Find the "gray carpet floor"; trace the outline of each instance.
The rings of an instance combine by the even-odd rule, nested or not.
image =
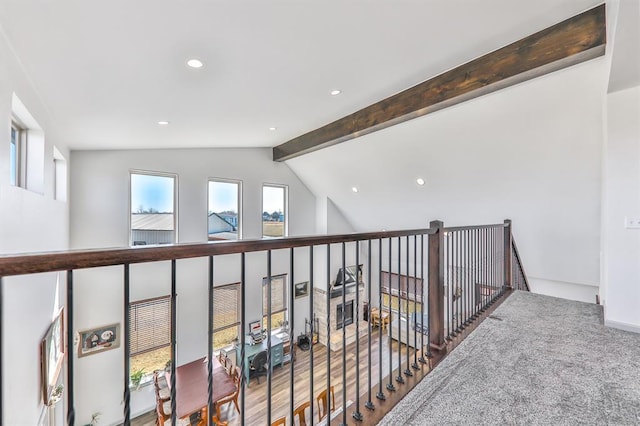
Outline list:
[[[381,425],[640,425],[640,335],[602,326],[602,314],[600,306],[516,291],[390,412],[380,421]]]

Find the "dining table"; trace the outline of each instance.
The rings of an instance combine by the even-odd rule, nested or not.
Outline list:
[[[176,418],[187,418],[192,414],[200,411],[208,405],[208,366],[207,357],[196,360],[175,368],[175,380]],[[232,378],[215,356],[212,359],[212,401],[215,402],[236,392],[236,386]],[[165,376],[170,389],[171,389],[171,373],[166,371]]]

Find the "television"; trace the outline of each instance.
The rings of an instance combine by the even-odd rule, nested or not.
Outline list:
[[[337,275],[335,280],[334,287],[357,282],[356,281],[356,278],[353,273],[352,271],[347,268],[346,271],[341,268],[340,268]]]

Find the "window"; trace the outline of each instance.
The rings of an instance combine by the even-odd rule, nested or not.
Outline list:
[[[13,120],[11,123],[10,153],[10,184],[14,186],[20,186],[21,181],[20,177],[21,163],[20,159],[21,157],[21,142],[23,133],[23,129]]]
[[[130,340],[130,371],[134,372],[143,369],[147,375],[155,370],[164,368],[171,357],[170,353],[171,325],[171,297],[166,296],[129,303],[129,316],[130,326],[129,330]]]
[[[235,283],[216,287],[213,289],[213,350],[220,349],[233,343],[235,339],[239,337],[240,333],[241,317],[240,319],[241,309],[240,305],[241,301],[241,290],[240,283]]]
[[[131,225],[130,241],[131,245],[141,245],[172,244],[176,242],[175,193],[175,175],[155,173],[137,172],[131,172],[130,178],[131,196],[130,200],[131,206]]]
[[[393,311],[397,311],[400,303],[401,310],[403,317],[407,312],[412,313],[417,311],[421,311],[422,299],[422,280],[414,277],[404,275],[400,275],[400,292],[398,292],[398,274],[382,271],[381,291],[382,295],[382,307]]]
[[[45,183],[44,174],[45,164],[45,135],[42,129],[26,107],[14,93],[12,97],[11,111],[12,115],[11,126],[9,161],[10,179],[10,184],[41,194],[45,194]]]
[[[283,237],[288,234],[287,227],[287,187],[280,185],[265,185],[263,187],[263,206],[262,211],[263,233],[263,237]]]
[[[53,148],[54,170],[54,199],[60,201],[66,201],[67,195],[67,164],[65,158],[55,146]]]
[[[272,329],[278,328],[282,323],[286,321],[287,315],[287,291],[287,275],[285,274],[272,276],[271,282],[271,325]],[[263,296],[263,328],[267,330],[268,320],[268,298],[269,292],[268,279],[266,276],[263,280],[262,290]]]
[[[241,182],[237,181],[215,180],[208,181],[208,240],[236,240],[241,238]]]

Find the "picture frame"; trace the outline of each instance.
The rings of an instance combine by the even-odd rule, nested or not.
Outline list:
[[[50,405],[53,391],[56,386],[59,375],[61,371],[65,353],[64,336],[64,308],[60,308],[51,323],[41,341],[40,346],[40,354],[42,395],[45,406]]]
[[[305,280],[305,282],[296,283],[294,286],[294,295],[296,299],[308,296],[308,286],[309,282]]]
[[[118,323],[113,324],[86,330],[79,332],[78,357],[82,357],[98,353],[117,348],[120,346],[120,324]]]

